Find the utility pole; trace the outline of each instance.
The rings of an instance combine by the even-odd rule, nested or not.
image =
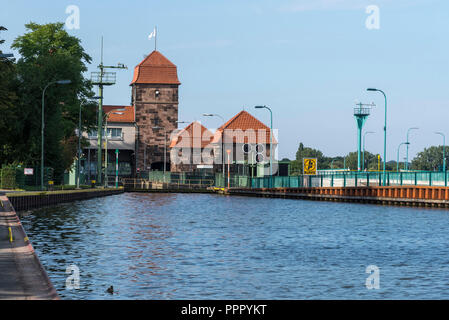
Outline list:
[[[102,128],[103,114],[103,87],[113,85],[116,83],[116,72],[105,72],[105,69],[128,69],[124,64],[119,63],[115,66],[105,66],[103,63],[103,36],[101,42],[101,61],[99,66],[100,72],[92,72],[91,77],[91,81],[93,85],[97,85],[99,88],[98,120],[97,129],[97,184],[100,185],[102,184],[102,136],[103,132]]]

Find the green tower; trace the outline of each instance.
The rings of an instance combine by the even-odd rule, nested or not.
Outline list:
[[[361,158],[362,136],[362,130],[366,120],[370,113],[371,107],[375,104],[367,104],[357,103],[355,108],[354,109],[354,116],[356,120],[358,132],[357,139],[357,157],[358,155],[357,162],[358,166],[357,164],[358,171],[361,171]]]

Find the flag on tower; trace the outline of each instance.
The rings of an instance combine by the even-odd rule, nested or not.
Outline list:
[[[148,37],[149,41],[150,40],[154,37],[156,37],[156,29],[155,27],[153,31],[152,31]]]

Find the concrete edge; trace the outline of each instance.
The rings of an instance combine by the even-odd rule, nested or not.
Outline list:
[[[13,240],[11,250],[13,251],[17,268],[24,285],[25,293],[24,299],[29,300],[58,300],[60,299],[58,294],[39,259],[24,229],[16,212],[8,198],[4,195],[0,195],[0,201],[2,201],[5,211],[1,214],[12,216],[15,223],[8,220],[7,225],[13,230],[14,242]],[[27,260],[27,264],[23,265],[23,260]],[[27,259],[31,256],[31,260]]]

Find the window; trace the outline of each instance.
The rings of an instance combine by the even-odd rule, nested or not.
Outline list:
[[[122,128],[108,128],[108,138],[121,138],[122,136]]]

